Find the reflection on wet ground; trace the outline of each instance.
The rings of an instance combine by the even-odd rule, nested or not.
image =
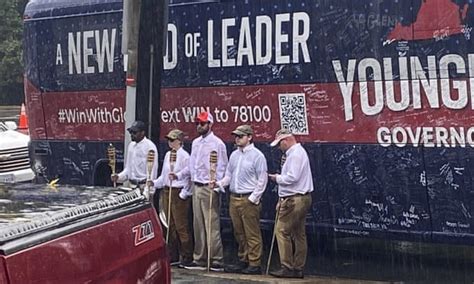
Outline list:
[[[312,280],[327,279],[351,279],[355,282],[348,283],[360,283],[356,281],[379,281],[395,283],[474,283],[474,247],[468,246],[426,243],[356,237],[339,238],[335,239],[323,234],[309,235],[308,256],[305,269],[305,275],[317,276]],[[228,264],[236,262],[237,247],[233,239],[231,228],[223,226],[224,261]],[[272,234],[264,233],[264,250],[262,263],[267,264],[268,252]],[[271,269],[278,269],[279,261],[278,251],[275,247],[271,263]],[[278,283],[288,283],[284,281]]]

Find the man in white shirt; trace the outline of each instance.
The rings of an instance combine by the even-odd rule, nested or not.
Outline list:
[[[149,186],[156,188],[163,188],[160,195],[161,207],[168,214],[169,196],[171,190],[171,197],[170,216],[166,216],[168,225],[169,235],[168,250],[171,256],[172,262],[178,260],[177,252],[179,251],[180,258],[179,262],[179,266],[183,267],[190,264],[193,259],[193,244],[192,237],[189,226],[189,213],[191,206],[191,197],[192,195],[188,165],[189,161],[189,154],[182,148],[184,133],[178,129],[173,129],[165,136],[168,141],[168,145],[171,149],[176,151],[176,159],[173,163],[173,171],[171,171],[171,151],[168,151],[165,155],[163,163],[161,175],[154,181],[149,181]]]
[[[226,271],[234,273],[239,272],[246,274],[261,274],[262,239],[260,227],[260,217],[261,205],[260,200],[266,187],[268,179],[267,172],[267,162],[262,152],[255,147],[253,143],[253,131],[250,125],[240,125],[232,133],[235,137],[235,143],[238,148],[231,154],[224,178],[216,183],[221,188],[230,185],[230,196],[229,211],[233,226],[235,238],[238,244],[238,251],[239,263],[226,267]]]
[[[269,273],[275,277],[296,278],[304,278],[303,272],[306,260],[307,252],[307,244],[305,226],[306,215],[311,206],[312,200],[311,193],[313,190],[313,180],[308,155],[304,148],[298,143],[292,133],[285,129],[281,129],[276,134],[275,140],[271,144],[272,147],[277,146],[286,154],[286,160],[282,167],[281,174],[270,174],[269,178],[278,184],[279,201],[277,205],[277,214],[276,235],[280,257],[281,269]]]
[[[133,185],[143,189],[147,180],[147,159],[149,150],[153,150],[155,153],[150,179],[155,179],[157,173],[158,167],[157,159],[158,155],[157,149],[154,143],[146,137],[145,133],[146,131],[146,126],[144,122],[140,121],[136,121],[127,129],[131,136],[132,141],[129,145],[124,169],[118,174],[111,175],[112,181],[122,183],[128,180]]]
[[[193,223],[195,244],[193,258],[193,263],[184,267],[190,269],[205,270],[207,266],[208,248],[208,241],[210,241],[210,258],[212,271],[223,271],[223,250],[220,231],[220,199],[219,188],[212,188],[209,186],[210,180],[210,154],[213,150],[217,152],[217,159],[216,180],[220,180],[224,177],[225,171],[228,161],[227,153],[225,145],[221,139],[214,135],[211,129],[214,122],[213,116],[207,112],[202,112],[196,118],[197,132],[201,135],[192,142],[192,149],[189,164],[189,168],[191,175],[191,179],[194,184],[193,197],[193,212],[194,216]],[[208,235],[209,221],[212,227]],[[212,193],[212,204],[210,204],[210,196]],[[211,218],[209,218],[209,211],[211,211]]]

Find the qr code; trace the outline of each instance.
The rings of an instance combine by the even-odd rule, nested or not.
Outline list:
[[[304,135],[308,135],[307,113],[305,97],[304,93],[289,93],[285,94],[279,94],[279,101],[280,115],[281,127],[290,130],[294,134]]]

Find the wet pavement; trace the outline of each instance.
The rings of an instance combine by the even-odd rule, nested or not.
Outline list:
[[[302,284],[310,283],[345,284],[349,284],[362,283],[366,284],[379,283],[392,283],[390,282],[370,281],[354,279],[347,279],[331,277],[317,276],[307,276],[303,279],[282,279],[264,275],[248,275],[229,273],[221,273],[202,271],[189,270],[176,268],[172,268],[172,284],[202,283],[216,284],[225,283],[233,284],[246,283],[279,283]]]

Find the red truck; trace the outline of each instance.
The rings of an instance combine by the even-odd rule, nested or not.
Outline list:
[[[82,187],[55,187],[40,185],[35,186],[23,184],[17,185],[0,185],[0,284],[9,283],[170,283],[171,276],[168,256],[157,216],[154,209],[140,192],[125,189]]]

